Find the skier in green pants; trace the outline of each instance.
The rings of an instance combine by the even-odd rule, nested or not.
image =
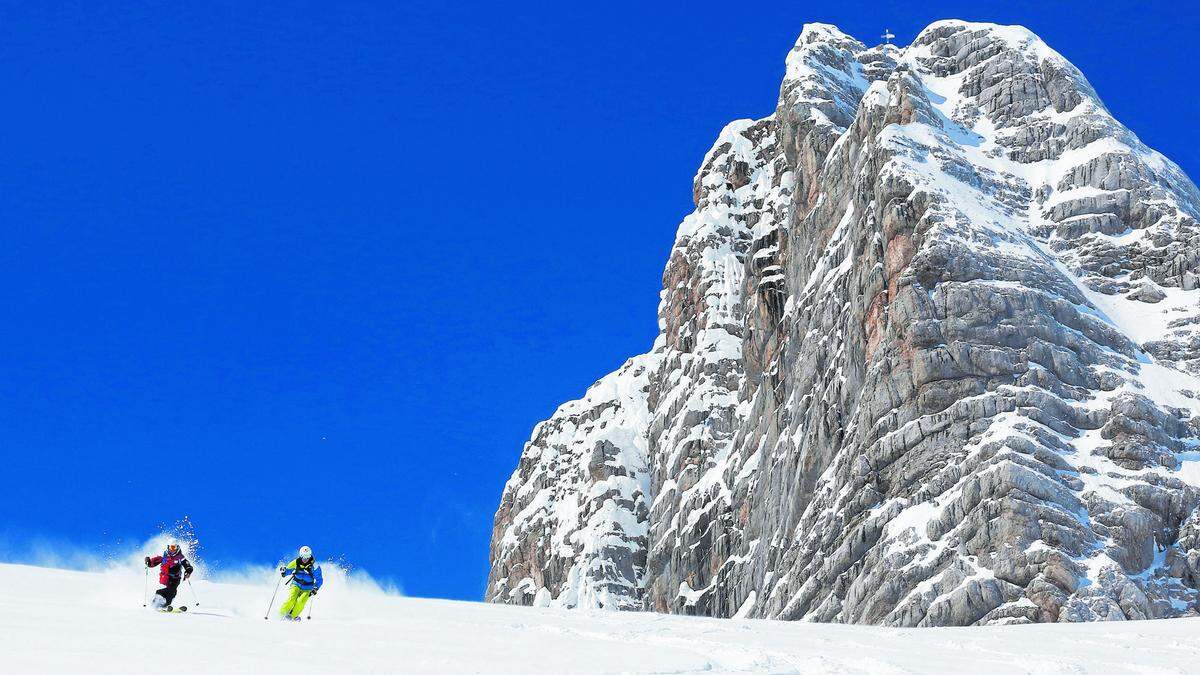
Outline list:
[[[316,562],[309,547],[304,545],[299,549],[298,557],[279,569],[283,577],[291,575],[290,585],[292,586],[290,597],[282,604],[280,612],[281,618],[292,620],[300,620],[300,616],[309,598],[315,596],[323,583],[321,568]]]

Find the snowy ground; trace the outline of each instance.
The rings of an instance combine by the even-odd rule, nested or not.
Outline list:
[[[141,608],[142,575],[136,568],[88,572],[0,564],[0,673],[286,673],[509,672],[516,673],[617,672],[986,673],[1192,673],[1200,661],[1200,619],[1078,625],[1053,625],[982,628],[900,629],[758,621],[702,619],[661,615],[541,609],[406,598],[388,594],[367,581],[335,573],[315,605],[312,622],[288,623],[262,619],[272,588],[269,576],[255,584],[197,582],[194,586],[202,604],[186,614],[161,614]],[[180,595],[193,605],[185,585]]]

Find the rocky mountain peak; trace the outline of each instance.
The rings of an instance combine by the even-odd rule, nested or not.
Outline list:
[[[777,108],[769,117],[728,124],[704,158],[694,181],[695,210],[681,222],[664,274],[659,313],[660,334],[649,353],[636,357],[534,429],[497,512],[488,599],[499,602],[901,625],[944,625],[1168,617],[1194,611],[1200,574],[1200,198],[1182,171],[1114,119],[1078,70],[1025,28],[951,21],[932,23],[908,47],[868,47],[828,25],[808,24],[789,53]]]

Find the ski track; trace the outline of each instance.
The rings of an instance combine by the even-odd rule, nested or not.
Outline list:
[[[296,624],[262,619],[274,583],[270,577],[255,585],[195,581],[198,607],[184,584],[180,596],[190,608],[186,614],[161,614],[141,607],[142,575],[137,569],[88,572],[0,564],[0,673],[135,673],[167,668],[172,673],[542,673],[648,673],[751,672],[790,673],[1186,673],[1200,661],[1200,618],[1120,623],[1058,624],[980,628],[892,628],[539,608],[406,598],[335,578],[318,596],[312,620]]]

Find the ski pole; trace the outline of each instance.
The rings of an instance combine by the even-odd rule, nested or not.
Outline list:
[[[282,582],[282,577],[277,582],[274,593],[273,594],[266,614],[263,619],[269,619],[269,615],[280,586]]]
[[[308,607],[308,613],[306,619],[311,621],[313,608],[315,604],[315,594],[310,600]]]
[[[198,597],[195,592],[192,584],[189,577],[189,579],[187,579],[189,588],[194,599],[196,606],[200,606],[198,599]],[[269,614],[269,609],[268,612]]]
[[[148,567],[144,567],[143,603],[143,608],[147,607],[148,601]]]

